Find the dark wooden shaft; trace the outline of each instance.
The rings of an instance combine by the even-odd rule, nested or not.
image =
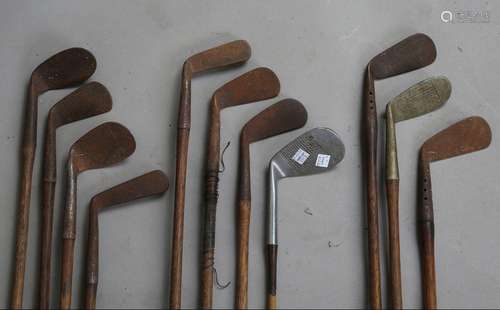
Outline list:
[[[89,228],[87,244],[86,279],[85,306],[86,309],[96,309],[96,297],[98,282],[98,261],[99,247],[98,238],[99,234],[98,225],[98,214],[99,210],[96,204],[91,204],[89,214]]]
[[[267,287],[267,309],[276,309],[277,283],[277,264],[278,244],[267,244],[267,263],[268,267],[267,274],[267,282],[268,280]]]
[[[392,309],[402,309],[402,296],[401,277],[400,254],[399,229],[399,209],[398,205],[399,195],[399,180],[395,179],[386,181],[387,201],[388,210],[389,242],[389,271],[390,275],[389,280],[389,286]]]

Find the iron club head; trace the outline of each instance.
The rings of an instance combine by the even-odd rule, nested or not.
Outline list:
[[[386,177],[388,180],[399,179],[397,155],[397,149],[395,123],[406,120],[418,117],[431,112],[443,106],[450,96],[451,92],[451,84],[446,77],[434,77],[426,79],[412,86],[404,91],[389,102],[386,107]]]
[[[482,118],[477,116],[473,116],[460,121],[441,131],[430,138],[422,145],[420,152],[421,160],[429,163],[481,150],[488,147],[491,142],[492,133],[489,124]]]
[[[268,226],[268,244],[277,244],[277,185],[278,181],[284,178],[291,177],[305,176],[317,174],[332,170],[344,157],[345,151],[345,147],[339,136],[332,130],[328,128],[315,128],[298,137],[292,141],[273,156],[269,165],[269,187]]]

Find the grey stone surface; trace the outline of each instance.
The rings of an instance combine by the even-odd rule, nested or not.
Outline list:
[[[55,52],[77,45],[93,51],[99,63],[93,79],[107,85],[115,101],[112,112],[60,128],[57,135],[58,181],[55,214],[52,306],[58,306],[60,239],[66,153],[72,143],[90,129],[108,119],[124,123],[137,138],[137,151],[124,163],[111,168],[86,172],[79,178],[77,234],[73,307],[81,306],[84,270],[84,247],[89,199],[96,193],[151,169],[163,169],[174,182],[176,116],[181,63],[191,54],[237,37],[250,41],[254,54],[246,66],[197,78],[193,81],[192,120],[185,220],[183,306],[196,308],[198,296],[199,229],[208,104],[212,92],[226,81],[256,66],[268,66],[277,72],[283,87],[279,98],[223,111],[221,143],[233,142],[225,155],[226,171],[221,175],[217,230],[216,265],[221,282],[234,281],[226,290],[214,290],[214,306],[228,308],[233,306],[235,270],[235,225],[238,135],[243,124],[255,114],[280,98],[294,97],[306,104],[310,118],[305,128],[251,146],[252,191],[252,212],[250,254],[249,306],[253,308],[265,306],[264,226],[266,166],[272,155],[294,137],[316,126],[330,127],[341,135],[346,146],[346,158],[333,172],[308,178],[289,179],[279,184],[279,229],[280,237],[278,281],[279,306],[289,308],[365,307],[366,302],[364,205],[362,201],[359,130],[362,75],[367,61],[387,47],[416,31],[429,34],[439,49],[436,63],[424,69],[376,84],[379,115],[389,100],[414,83],[433,75],[446,75],[454,85],[449,104],[435,113],[397,125],[401,181],[400,204],[401,248],[405,307],[421,307],[420,271],[415,226],[417,149],[428,136],[469,115],[481,115],[489,121],[495,138],[488,150],[432,165],[436,228],[438,304],[448,308],[483,308],[500,306],[500,224],[500,171],[498,138],[500,83],[500,34],[498,2],[491,1],[216,1],[13,1],[0,1],[0,95],[0,195],[3,205],[0,211],[0,307],[7,307],[14,239],[21,123],[27,80],[34,67]],[[160,199],[142,201],[100,215],[100,274],[97,306],[111,308],[155,308],[168,306],[168,282],[173,196],[172,191]],[[44,94],[39,101],[39,136],[32,197],[24,306],[36,306],[39,253],[41,134],[49,107],[71,90],[62,90]],[[454,12],[468,10],[490,12],[489,23],[444,23],[439,16],[444,9]],[[381,231],[385,231],[385,208],[381,203]],[[383,241],[382,254],[387,251],[387,243]],[[381,267],[386,270],[385,254]]]

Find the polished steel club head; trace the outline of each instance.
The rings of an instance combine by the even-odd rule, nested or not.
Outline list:
[[[410,87],[397,96],[388,103],[386,109],[386,177],[388,180],[399,179],[397,153],[395,123],[410,119],[415,118],[438,109],[446,103],[450,96],[451,92],[451,84],[446,77],[434,77],[426,79]]]
[[[328,128],[315,128],[303,134],[295,139],[274,155],[270,162],[269,169],[269,182],[270,190],[269,195],[268,218],[268,244],[277,244],[277,184],[280,179],[291,177],[314,175],[332,170],[344,157],[345,151],[345,147],[339,136],[332,130]]]

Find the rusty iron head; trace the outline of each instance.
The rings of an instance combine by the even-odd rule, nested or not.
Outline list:
[[[212,100],[212,107],[215,108],[222,109],[228,107],[240,105],[268,99],[275,97],[279,94],[280,88],[280,83],[278,78],[274,72],[267,68],[261,67],[250,71],[230,81],[215,91]]]
[[[168,190],[169,184],[167,176],[161,170],[155,170],[115,186],[94,196],[91,202],[91,206],[98,209],[105,207],[113,206],[146,197],[161,194]]]
[[[272,105],[253,117],[251,120],[246,123],[241,132],[241,143],[248,144],[274,136],[283,133],[303,127],[307,120],[307,112],[304,106],[298,101],[294,99],[284,99]]]
[[[451,84],[446,77],[434,77],[426,79],[412,86],[404,91],[389,102],[386,107],[386,178],[390,180],[393,179],[399,179],[395,123],[406,120],[418,117],[431,112],[441,107],[449,99],[451,92]]]
[[[111,122],[106,122],[91,130],[74,143],[70,150],[70,161],[77,174],[87,170],[106,167],[117,163],[123,160],[129,156],[134,152],[136,146],[134,138],[128,129],[119,123]]]
[[[90,52],[82,48],[70,48],[54,55],[38,66],[33,72],[31,78],[31,82],[39,94],[49,90],[59,89],[74,86],[82,83],[90,77],[96,71],[96,59]]]
[[[374,79],[379,80],[409,72],[426,66],[434,62],[436,55],[436,48],[431,38],[424,34],[420,33],[407,37],[373,58],[369,64],[369,68]]]
[[[442,160],[461,155],[481,150],[486,148],[490,145],[492,136],[491,130],[489,124],[482,118],[477,116],[473,116],[460,121],[441,131],[430,138],[422,145],[420,152],[421,160],[428,162],[432,162]]]
[[[185,64],[190,68],[190,72],[194,74],[232,65],[245,62],[251,57],[251,48],[247,41],[241,40],[236,40],[207,50],[194,55],[188,58]]]

